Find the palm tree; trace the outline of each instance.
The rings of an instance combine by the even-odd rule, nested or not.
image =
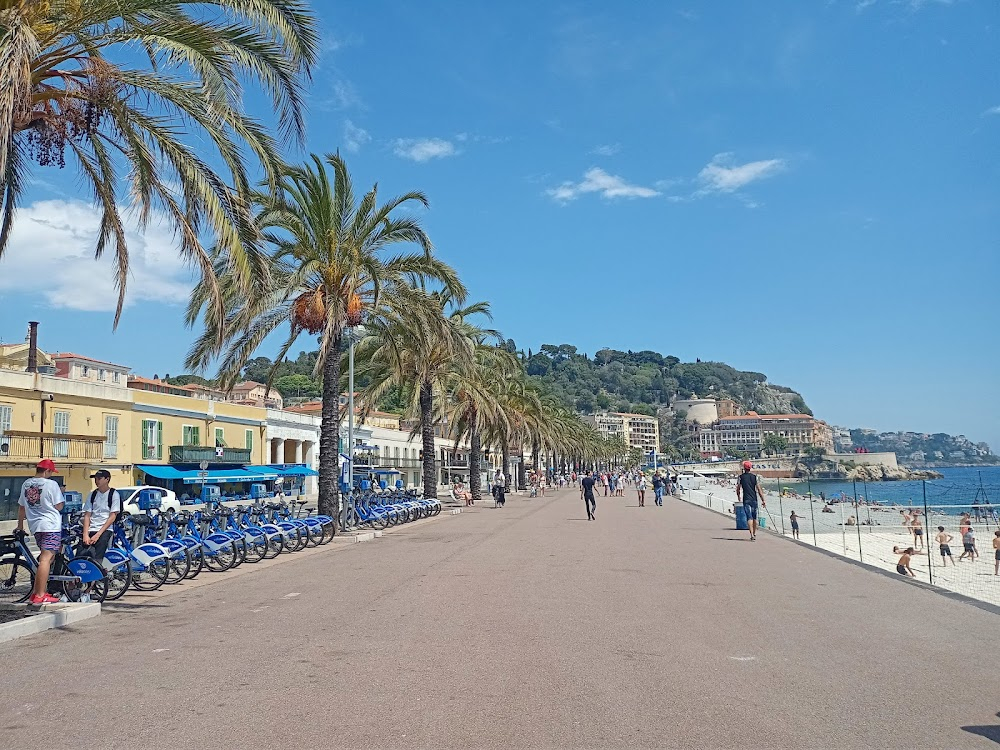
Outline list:
[[[258,83],[270,96],[284,136],[302,137],[304,131],[302,83],[316,59],[319,43],[315,20],[301,0],[0,0],[0,171],[3,193],[0,258],[7,246],[16,209],[23,199],[29,172],[34,166],[64,166],[68,156],[103,213],[95,255],[110,249],[116,256],[116,283],[119,293],[115,325],[121,316],[130,259],[118,198],[127,191],[142,227],[155,211],[164,213],[176,231],[182,255],[200,268],[206,290],[213,293],[213,312],[218,318],[225,310],[214,280],[212,260],[198,238],[207,231],[226,252],[228,265],[246,288],[260,272],[260,257],[254,250],[248,198],[252,184],[245,152],[252,152],[273,186],[281,163],[279,144],[263,125],[243,113],[241,100],[248,83]]]
[[[470,475],[469,489],[474,502],[482,499],[482,449],[484,428],[488,425],[503,424],[506,419],[501,404],[499,383],[520,370],[520,364],[511,353],[485,342],[485,336],[478,337],[472,361],[465,366],[456,366],[449,375],[446,384],[448,402],[444,409],[444,418],[450,429],[450,435],[456,444],[464,438],[468,438],[470,449],[469,453]]]
[[[322,419],[320,445],[319,512],[336,516],[339,503],[338,476],[339,428],[343,413],[340,407],[341,345],[346,329],[359,325],[364,318],[375,330],[384,327],[385,320],[410,315],[424,299],[409,283],[414,279],[433,279],[457,295],[464,295],[464,289],[452,268],[431,256],[432,245],[416,218],[394,216],[396,209],[408,203],[428,204],[423,193],[409,192],[379,205],[376,185],[357,202],[347,166],[338,154],[321,158],[315,155],[305,165],[291,169],[280,179],[276,192],[257,194],[256,228],[272,247],[267,287],[258,297],[242,295],[232,273],[220,282],[227,309],[224,331],[215,330],[212,319],[188,356],[187,366],[201,370],[221,353],[220,380],[230,388],[264,339],[286,323],[291,329],[275,361],[276,367],[303,333],[319,336],[320,345],[314,376],[322,378]],[[195,321],[209,297],[204,284],[196,289],[187,313],[189,322]],[[398,243],[416,243],[423,252],[385,257],[385,250]]]
[[[369,334],[360,344],[358,373],[370,383],[361,396],[366,404],[374,404],[391,388],[405,388],[411,385],[412,399],[408,413],[419,416],[422,451],[423,497],[436,499],[438,483],[434,437],[435,423],[440,421],[440,410],[435,410],[435,397],[446,393],[450,374],[457,368],[469,368],[474,356],[476,342],[474,331],[478,330],[468,324],[465,318],[476,313],[488,313],[488,303],[476,303],[464,308],[465,290],[454,287],[429,293],[417,285],[410,291],[414,299],[407,309],[384,317],[379,324],[367,327]]]

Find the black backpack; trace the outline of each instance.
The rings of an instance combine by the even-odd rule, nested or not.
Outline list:
[[[109,512],[113,512],[111,510],[113,501],[113,497],[116,490],[109,486],[108,497],[107,495],[108,508]],[[92,508],[95,499],[99,491],[95,489],[91,492],[89,500]],[[121,516],[121,511],[119,511],[118,515]],[[118,520],[116,517],[116,522]]]

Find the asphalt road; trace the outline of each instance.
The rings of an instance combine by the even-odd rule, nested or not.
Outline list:
[[[0,646],[0,743],[5,748],[297,748],[491,747],[825,748],[997,748],[1000,740],[1000,668],[995,661],[1000,615],[768,535],[751,544],[726,518],[669,499],[665,507],[636,507],[635,497],[598,499],[597,521],[589,523],[575,491],[553,497],[509,500],[506,509],[480,508],[402,529],[366,544],[342,545],[209,585],[107,607],[97,619]]]

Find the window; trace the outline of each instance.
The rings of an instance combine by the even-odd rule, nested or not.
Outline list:
[[[245,429],[245,448],[249,450],[253,450],[253,430],[249,429]]]
[[[99,369],[98,374],[98,380],[103,382],[106,378],[106,370],[102,368],[103,369]]]
[[[142,455],[145,460],[158,460],[162,459],[162,422],[155,420],[142,420],[142,436],[143,446]]]
[[[112,382],[116,384],[120,383],[120,373],[116,371],[112,373]]]
[[[200,446],[200,426],[184,425],[182,427],[182,443],[186,446]]]
[[[54,414],[54,423],[53,432],[57,434],[68,434],[70,414],[68,411],[56,411]],[[69,444],[67,440],[55,440],[53,443],[53,457],[59,457],[64,458],[68,457]]]
[[[224,428],[216,427],[214,431],[215,439],[215,447],[226,447],[224,435]]]
[[[104,458],[109,459],[113,459],[117,458],[118,425],[119,421],[118,416],[112,415],[105,415],[105,431]]]
[[[88,377],[89,375],[90,370],[89,366],[83,364],[82,369],[82,373],[83,377]]]
[[[6,432],[11,429],[13,407],[9,405],[0,405],[0,433]]]

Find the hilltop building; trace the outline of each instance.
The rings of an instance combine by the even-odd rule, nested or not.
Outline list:
[[[620,438],[631,448],[639,448],[646,452],[653,449],[659,450],[659,423],[656,417],[641,414],[625,413],[598,413],[585,417],[586,421],[590,422],[601,435],[606,438]]]
[[[703,457],[723,457],[732,448],[756,454],[761,452],[764,440],[768,434],[774,434],[787,439],[789,453],[800,453],[809,447],[817,447],[829,452],[833,452],[833,430],[824,422],[806,414],[785,414],[763,415],[750,411],[745,415],[728,417],[717,421],[699,431],[699,448]]]

